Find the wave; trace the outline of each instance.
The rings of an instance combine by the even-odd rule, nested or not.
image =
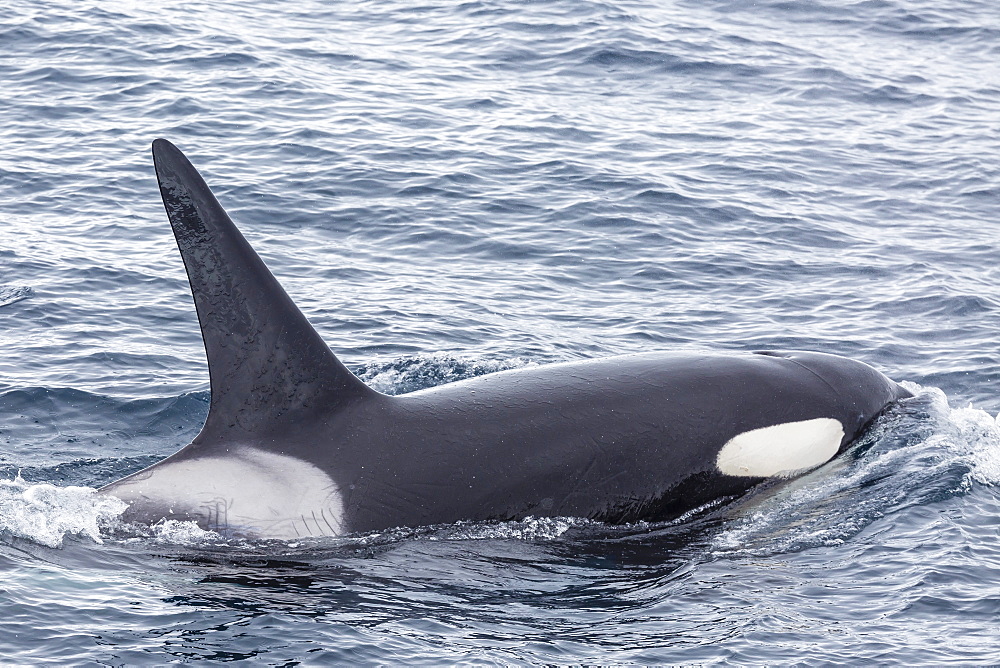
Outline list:
[[[729,523],[712,540],[711,550],[717,555],[768,555],[846,543],[875,523],[915,507],[935,505],[970,493],[976,485],[1000,485],[1000,418],[971,407],[952,409],[942,391],[907,383],[916,396],[890,409],[848,453],[827,465],[787,484],[766,485],[737,505]]]
[[[397,358],[388,362],[363,365],[354,369],[355,375],[376,390],[390,395],[403,394],[490,373],[534,365],[531,361],[518,357],[499,359],[460,357],[444,354]]]
[[[0,286],[0,307],[8,306],[33,296],[34,292],[30,286]]]

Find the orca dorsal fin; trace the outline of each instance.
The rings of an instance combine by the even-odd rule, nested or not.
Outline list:
[[[353,375],[334,355],[230,219],[197,170],[179,149],[164,139],[155,139],[151,148],[163,202],[187,271],[203,336],[210,374],[211,404],[206,423],[194,443],[240,438],[263,439],[321,412],[328,414],[351,402],[378,394]]]

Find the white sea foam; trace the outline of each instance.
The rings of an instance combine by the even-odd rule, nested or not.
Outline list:
[[[528,540],[551,540],[561,536],[573,527],[587,524],[588,520],[569,517],[528,517],[523,520],[494,523],[458,523],[444,529],[436,535],[429,537],[430,540],[490,540],[505,539]]]
[[[1000,413],[994,418],[983,411],[969,407],[956,410],[956,421],[964,426],[963,434],[968,440],[976,445],[969,454],[969,459],[972,466],[969,476],[972,480],[989,485],[1000,485]]]
[[[0,480],[0,533],[29,540],[50,547],[61,547],[66,536],[85,537],[98,543],[102,542],[101,530],[120,516],[127,506],[117,498],[100,495],[93,488],[83,487],[59,487],[48,483],[31,484],[18,477],[13,480]]]
[[[202,529],[195,521],[163,520],[150,526],[150,532],[149,537],[153,538],[156,542],[183,545],[202,544],[210,542],[218,542],[223,540],[222,536],[212,531]]]

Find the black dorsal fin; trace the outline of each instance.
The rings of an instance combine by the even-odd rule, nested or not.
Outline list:
[[[211,389],[211,406],[205,426],[195,443],[245,437],[258,440],[320,414],[329,414],[347,403],[376,395],[336,358],[230,219],[197,170],[180,151],[168,141],[157,138],[151,147],[164,205],[186,268],[202,331],[209,366]]]

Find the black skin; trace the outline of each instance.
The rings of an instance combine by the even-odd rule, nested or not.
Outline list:
[[[820,418],[836,418],[843,426],[842,452],[886,406],[911,394],[867,364],[822,353],[679,354],[653,353],[534,367],[492,374],[395,397],[385,396],[365,386],[339,362],[247,243],[190,162],[171,143],[157,139],[152,148],[163,201],[188,272],[208,356],[212,393],[210,413],[198,438],[166,461],[226,454],[233,447],[248,446],[301,459],[321,468],[334,480],[345,502],[345,530],[355,532],[467,520],[513,520],[531,516],[575,516],[614,522],[667,520],[716,498],[740,494],[763,479],[722,475],[714,464],[721,446],[739,433],[774,425]],[[168,513],[153,502],[130,507],[131,518],[153,522]],[[192,516],[203,525],[211,524],[205,517]]]
[[[762,479],[730,477],[719,473],[714,462],[720,448],[736,434],[770,425],[821,418],[836,418],[846,428],[840,450],[846,448],[887,405],[909,393],[865,364],[812,352],[762,355],[687,355],[645,354],[503,372],[397,397],[382,397],[362,402],[335,418],[305,429],[302,436],[326,437],[326,447],[286,450],[334,473],[345,494],[351,530],[371,530],[399,524],[411,526],[468,519],[518,519],[529,515],[586,517],[611,522],[667,520],[715,498],[742,493]]]

